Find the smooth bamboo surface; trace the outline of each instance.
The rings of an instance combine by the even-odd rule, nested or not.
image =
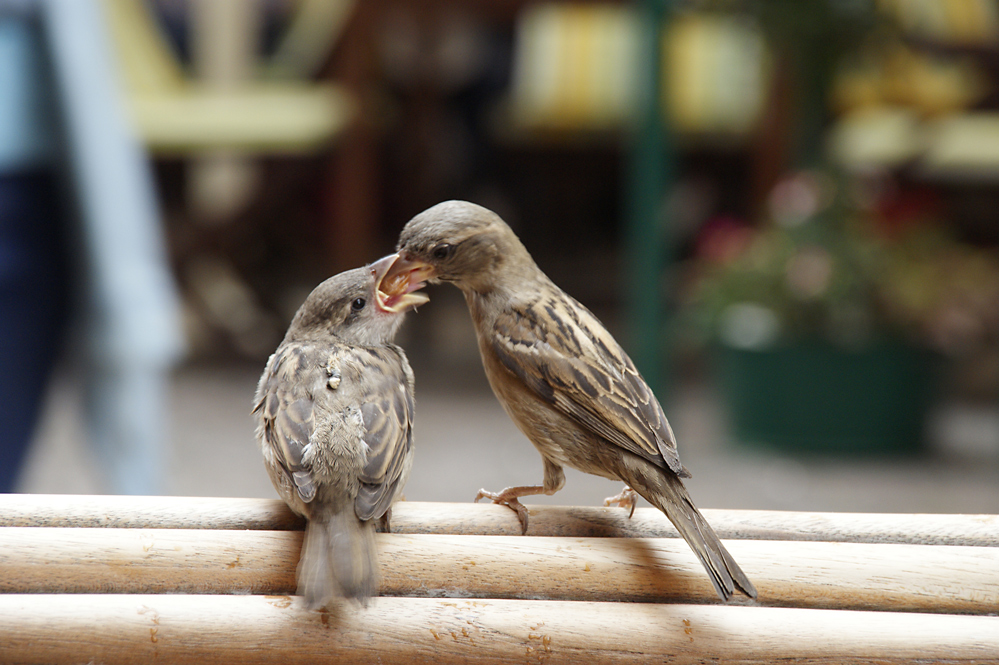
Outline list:
[[[326,612],[306,612],[299,599],[285,596],[91,595],[0,595],[0,661],[11,664],[44,662],[51,664],[98,662],[131,663],[381,663],[385,665],[419,663],[640,663],[667,662],[678,665],[704,662],[753,663],[788,662],[811,663],[999,663],[999,617],[912,614],[721,606],[560,602],[554,601],[376,598],[366,609],[350,604]]]
[[[474,536],[378,534],[381,595],[469,598],[507,598],[594,601],[717,603],[717,597],[703,569],[685,543],[678,539],[551,538],[526,536]],[[301,532],[114,529],[47,529],[8,527],[0,529],[0,593],[241,593],[294,594],[296,569],[302,538]],[[810,608],[985,614],[999,611],[999,552],[998,548],[779,541],[727,541],[727,546],[757,587],[759,605]],[[736,595],[735,603],[749,603],[749,599]]]
[[[4,494],[0,496],[0,527],[16,526],[290,530],[301,529],[304,523],[279,500],[181,497],[136,497]],[[829,541],[833,542],[894,543],[999,547],[999,515],[988,515],[819,513],[778,511],[720,510],[704,509],[703,513],[722,539]],[[531,505],[529,535],[571,537],[678,537],[676,530],[660,512],[651,508],[638,508],[631,520],[621,508],[544,506]],[[520,535],[520,526],[513,512],[502,506],[468,503],[399,502],[393,507],[392,530],[396,533],[426,533],[460,535]]]
[[[280,499],[201,497],[15,494],[0,494],[0,527],[81,527],[148,528],[286,530],[303,529],[304,521],[293,513]]]

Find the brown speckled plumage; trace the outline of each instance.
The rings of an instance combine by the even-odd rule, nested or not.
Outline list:
[[[374,540],[374,521],[385,516],[407,480],[413,456],[412,422],[414,413],[413,374],[403,351],[390,342],[403,317],[402,313],[380,311],[375,305],[375,279],[367,267],[339,274],[317,287],[301,307],[282,342],[267,363],[257,390],[253,411],[267,471],[279,494],[295,512],[309,519],[298,571],[299,592],[311,607],[321,607],[338,595],[364,600],[376,591],[377,569]],[[352,305],[359,297],[366,302],[359,310]]]
[[[510,417],[541,453],[544,465],[544,484],[479,493],[516,510],[527,532],[527,513],[517,498],[534,494],[553,494],[564,485],[563,466],[623,481],[667,515],[704,565],[721,599],[728,600],[736,588],[754,598],[756,590],[692,502],[680,478],[690,476],[678,458],[675,438],[661,407],[625,352],[601,324],[585,307],[559,289],[536,265],[513,231],[493,212],[467,202],[449,201],[430,208],[411,220],[400,234],[399,253],[414,265],[428,265],[434,270],[430,281],[450,282],[463,291],[475,327],[481,356],[490,385]]]

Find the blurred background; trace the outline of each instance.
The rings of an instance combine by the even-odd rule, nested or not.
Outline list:
[[[0,319],[3,491],[276,497],[263,469],[249,411],[258,374],[305,295],[325,277],[385,255],[408,218],[443,199],[465,198],[495,210],[515,229],[544,271],[601,318],[627,349],[664,403],[699,506],[883,512],[999,513],[999,3],[993,0],[647,0],[632,2],[552,2],[509,0],[0,0]],[[541,458],[504,415],[485,382],[464,302],[455,288],[431,287],[431,303],[409,316],[400,339],[417,373],[417,456],[406,494],[409,500],[470,501],[478,489],[541,482]],[[537,502],[597,505],[620,486],[569,471],[565,490]]]

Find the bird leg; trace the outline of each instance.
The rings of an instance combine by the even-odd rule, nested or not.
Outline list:
[[[484,498],[489,498],[495,503],[505,505],[515,511],[522,526],[522,533],[526,534],[528,527],[528,520],[529,516],[527,508],[519,501],[519,497],[537,495],[552,495],[563,487],[565,479],[562,467],[543,457],[544,467],[544,485],[508,487],[497,493],[480,489],[475,498],[476,502]]]
[[[526,534],[528,527],[528,509],[519,501],[519,497],[544,494],[549,494],[542,485],[528,486],[508,487],[499,492],[491,492],[484,489],[479,490],[475,498],[476,502],[484,498],[490,499],[495,503],[505,505],[516,512],[522,527],[522,533]]]
[[[615,496],[609,497],[604,500],[604,506],[618,505],[629,510],[629,519],[632,517],[636,507],[637,499],[637,494],[630,486],[625,486],[621,492]]]
[[[377,531],[381,533],[391,533],[391,516],[392,510],[391,505],[382,516],[378,520]]]

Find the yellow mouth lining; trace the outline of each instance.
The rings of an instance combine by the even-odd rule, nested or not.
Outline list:
[[[404,269],[394,273],[395,261],[392,266],[376,283],[376,295],[380,309],[390,312],[403,312],[429,301],[429,297],[425,294],[416,291],[425,285],[421,282],[412,283],[412,279],[415,271]]]

